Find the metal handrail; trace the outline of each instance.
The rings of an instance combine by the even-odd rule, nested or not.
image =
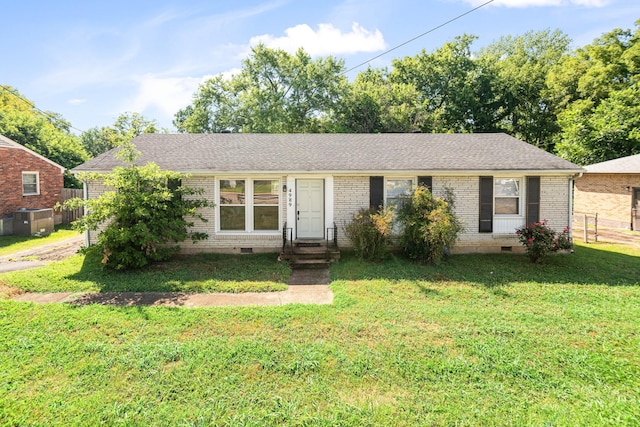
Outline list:
[[[282,251],[284,253],[292,253],[293,251],[293,229],[287,227],[287,223],[285,222],[283,226],[282,235],[283,240]],[[287,252],[287,248],[289,249]]]
[[[338,237],[337,232],[338,232],[336,223],[334,222],[333,221],[333,226],[326,229],[326,236],[325,234],[327,248],[329,248],[329,244],[332,243],[332,247],[337,248],[338,246]]]

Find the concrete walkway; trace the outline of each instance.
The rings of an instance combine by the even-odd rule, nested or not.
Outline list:
[[[197,294],[168,292],[121,292],[99,293],[27,293],[11,298],[16,301],[29,302],[42,304],[49,303],[66,303],[76,305],[85,305],[96,304],[120,306],[161,306],[194,308],[199,307],[234,306],[276,306],[290,304],[311,304],[324,305],[333,303],[333,294],[328,285],[295,285],[282,292],[253,292],[232,294],[226,293]]]

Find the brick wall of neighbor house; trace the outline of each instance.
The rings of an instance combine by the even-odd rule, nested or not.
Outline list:
[[[640,187],[640,174],[592,174],[586,173],[575,181],[574,194],[574,220],[582,222],[581,218],[585,214],[592,216],[598,212],[598,224],[603,226],[624,229],[631,229],[632,192],[626,188]]]
[[[0,165],[0,178],[2,182],[0,186],[0,218],[11,217],[14,212],[22,208],[34,209],[39,208],[52,208],[62,200],[62,190],[64,186],[63,174],[59,168],[21,149],[1,147],[0,152],[0,157],[3,161]],[[40,195],[23,196],[22,183],[22,171],[39,172]]]
[[[350,247],[351,243],[347,237],[344,228],[352,219],[354,214],[362,208],[368,208],[370,201],[369,193],[370,185],[368,176],[334,176],[334,221],[338,229],[338,243],[339,247]]]

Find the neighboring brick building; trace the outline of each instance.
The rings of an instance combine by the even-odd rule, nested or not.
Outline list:
[[[576,219],[583,215],[593,215],[598,214],[598,224],[607,227],[625,229],[640,230],[640,154],[626,157],[595,164],[585,167],[586,171],[583,176],[575,181],[574,215]]]
[[[5,137],[0,134],[0,222],[0,234],[8,234],[6,229],[10,226],[7,218],[11,218],[13,213],[21,208],[32,209],[53,208],[57,203],[62,201],[62,192],[64,185],[64,167]]]

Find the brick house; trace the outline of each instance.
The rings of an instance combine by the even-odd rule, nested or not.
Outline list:
[[[640,154],[589,165],[585,167],[586,172],[580,178],[575,181],[575,199],[574,212],[576,216],[598,214],[598,224],[607,227],[631,230],[640,230]]]
[[[139,163],[154,161],[160,168],[190,174],[184,185],[205,189],[203,194],[216,205],[203,213],[209,222],[196,224],[198,230],[209,234],[209,240],[184,244],[183,251],[240,252],[278,251],[286,241],[336,239],[340,247],[351,246],[342,229],[359,209],[394,204],[419,183],[428,186],[436,196],[443,196],[451,188],[456,198],[456,213],[465,225],[453,252],[493,252],[522,250],[514,231],[523,224],[545,219],[552,228],[561,230],[570,224],[573,180],[582,171],[580,167],[506,134],[223,134],[142,134],[132,141],[141,154]],[[121,164],[113,154],[119,149],[113,149],[73,169],[73,173],[90,172],[106,173]],[[97,197],[107,189],[100,182],[84,182],[87,197]],[[88,242],[95,242],[96,232],[88,235]]]
[[[62,191],[64,187],[64,167],[52,161],[6,137],[0,134],[0,234],[10,234],[12,213],[23,208],[32,209],[53,208],[57,203],[62,201]]]

